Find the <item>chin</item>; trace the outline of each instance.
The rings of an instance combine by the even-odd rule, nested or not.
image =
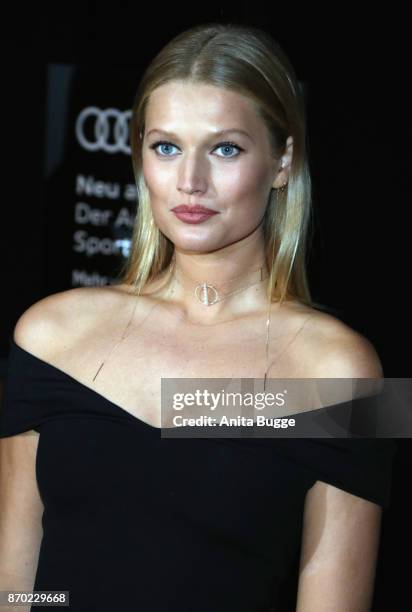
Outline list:
[[[193,225],[195,226],[181,228],[177,230],[174,227],[172,232],[169,227],[164,229],[159,227],[160,231],[180,250],[184,251],[203,252],[208,252],[216,250],[223,247],[228,242],[222,239],[220,240],[216,240],[216,236],[212,236],[210,232],[201,230],[199,226]]]
[[[174,241],[172,239],[175,249],[188,255],[195,254],[210,253],[220,249],[226,245],[213,245],[202,243],[197,243],[181,241],[178,240]]]

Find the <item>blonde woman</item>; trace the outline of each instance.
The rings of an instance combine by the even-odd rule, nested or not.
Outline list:
[[[12,336],[1,431],[0,590],[68,591],[71,611],[108,610],[226,612],[282,611],[281,588],[299,554],[300,558],[295,597],[297,612],[367,612],[372,602],[382,509],[388,505],[393,446],[386,440],[237,439],[213,438],[171,439],[161,438],[161,378],[381,378],[381,363],[370,341],[311,301],[305,267],[311,208],[311,184],[306,147],[306,125],[303,93],[293,69],[281,48],[267,33],[250,27],[211,23],[182,32],[161,49],[142,75],[134,101],[131,128],[132,161],[139,196],[130,254],[118,283],[108,287],[76,288],[48,296],[28,308],[18,320]]]

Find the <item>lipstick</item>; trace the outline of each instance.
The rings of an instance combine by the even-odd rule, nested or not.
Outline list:
[[[201,223],[211,218],[214,215],[219,213],[212,209],[205,207],[201,205],[195,205],[191,206],[182,204],[173,208],[172,211],[180,220],[186,223],[193,224]]]

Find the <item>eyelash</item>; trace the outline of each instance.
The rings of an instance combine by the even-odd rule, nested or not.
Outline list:
[[[238,149],[239,153],[245,150],[234,143],[229,141],[225,141],[218,144],[213,150],[217,149],[221,147],[227,146]],[[156,149],[160,145],[170,145],[174,147],[177,146],[172,143],[168,141],[158,141],[150,145],[150,149]],[[221,156],[219,157],[230,159],[240,156],[238,155],[231,156]],[[171,157],[171,155],[163,155],[159,154],[155,151],[159,156],[164,158]]]

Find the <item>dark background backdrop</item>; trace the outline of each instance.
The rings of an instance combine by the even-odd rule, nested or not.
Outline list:
[[[136,84],[145,65],[173,35],[196,24],[213,21],[246,23],[264,28],[277,39],[295,67],[299,80],[308,84],[307,102],[309,153],[313,180],[316,234],[310,259],[309,274],[314,299],[336,309],[340,318],[371,340],[381,357],[386,377],[410,377],[410,304],[407,296],[410,274],[410,187],[408,183],[410,163],[410,34],[405,13],[395,4],[365,7],[346,3],[327,5],[315,12],[312,6],[305,13],[294,3],[290,10],[275,3],[242,2],[193,5],[157,5],[151,10],[132,2],[101,4],[94,2],[70,3],[66,1],[46,7],[16,5],[14,14],[4,19],[3,84],[3,156],[7,166],[3,179],[1,238],[5,250],[0,352],[3,375],[8,351],[8,338],[18,317],[28,306],[52,291],[46,280],[46,215],[43,174],[45,135],[46,69],[49,62],[104,66],[136,66]],[[409,605],[407,565],[399,560],[405,547],[406,559],[410,558],[409,516],[405,483],[410,481],[410,440],[401,438],[394,468],[391,509],[385,510],[373,610],[401,610]],[[63,288],[56,277],[55,291]]]

